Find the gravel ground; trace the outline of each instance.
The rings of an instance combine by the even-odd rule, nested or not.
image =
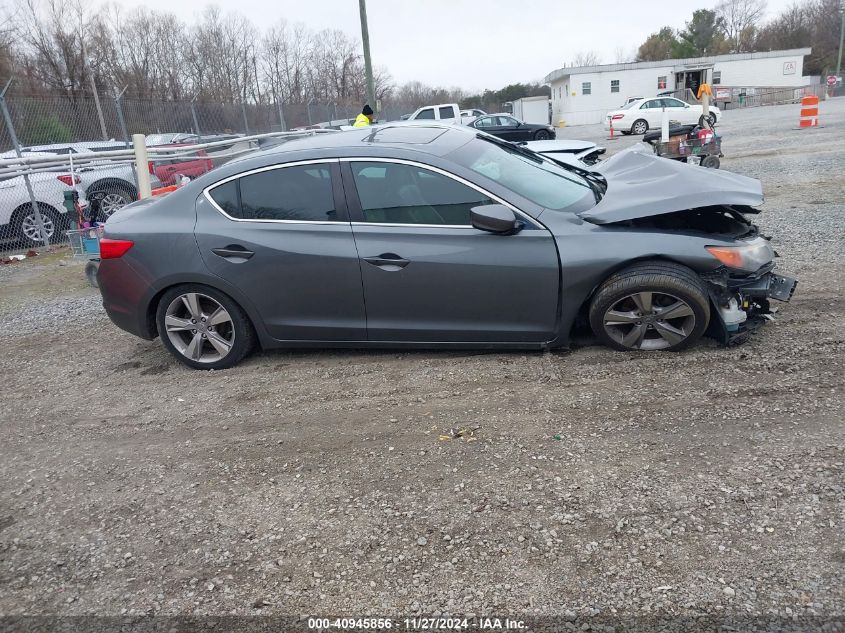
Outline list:
[[[845,260],[845,98],[822,103],[822,129],[796,131],[798,105],[725,113],[723,168],[762,179],[767,199],[759,224],[777,243],[782,270],[801,279],[796,295],[778,317],[743,346],[727,349],[709,340],[682,354],[617,353],[593,345],[562,353],[307,351],[260,353],[228,372],[196,372],[182,368],[157,342],[141,341],[114,328],[102,313],[96,292],[86,288],[81,266],[60,252],[0,268],[0,369],[4,376],[0,444],[0,615],[361,615],[456,614],[630,618],[697,616],[796,618],[845,616],[845,406]],[[563,137],[606,138],[600,127],[564,129]],[[635,141],[627,137],[606,143],[611,153]],[[463,438],[441,439],[452,429],[475,429]]]

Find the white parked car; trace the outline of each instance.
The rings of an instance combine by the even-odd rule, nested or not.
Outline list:
[[[620,107],[624,107],[629,103],[643,99],[643,97],[639,96],[635,96],[633,97],[627,97],[624,103]]]
[[[658,98],[639,99],[628,103],[620,109],[608,112],[605,118],[605,129],[609,130],[612,124],[613,129],[624,134],[643,134],[651,128],[659,129],[661,125],[664,107],[668,112],[670,121],[676,121],[682,125],[703,123],[703,109],[701,105],[691,105],[675,98],[669,97]],[[711,125],[717,124],[721,116],[720,110],[714,106],[710,106],[710,121]]]
[[[11,240],[26,248],[43,244],[37,221],[23,176],[19,175],[0,180],[0,238],[4,242]],[[64,206],[64,192],[71,188],[73,183],[70,174],[50,171],[30,174],[30,180],[46,232],[51,243],[64,239],[63,231],[68,228],[70,219]],[[87,204],[84,193],[80,191],[79,202],[84,208]]]
[[[103,220],[120,208],[136,200],[138,195],[133,168],[129,161],[121,162],[104,160],[95,164],[85,165],[74,169],[74,173],[79,177],[80,181],[77,189],[85,193],[86,197],[90,199],[96,193],[101,194],[100,209]],[[24,147],[21,152],[26,155],[31,152],[65,155],[125,149],[125,144],[120,141],[93,141]],[[151,174],[154,189],[161,182]]]

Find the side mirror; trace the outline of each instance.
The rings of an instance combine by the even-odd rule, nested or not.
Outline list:
[[[690,104],[685,104],[685,106],[683,107],[687,108],[687,109],[691,107]]]
[[[497,234],[510,234],[518,232],[523,226],[523,222],[519,220],[514,212],[509,208],[500,204],[493,204],[474,207],[470,210],[471,222],[472,226],[477,229]]]

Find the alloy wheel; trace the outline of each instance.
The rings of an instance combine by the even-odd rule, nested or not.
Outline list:
[[[235,339],[235,331],[231,315],[223,306],[210,296],[199,293],[187,293],[178,296],[169,304],[165,314],[165,327],[168,338],[179,353],[193,361],[203,363],[213,363],[221,360],[227,356],[233,347]]]
[[[103,216],[107,218],[111,216],[114,212],[128,204],[127,196],[121,193],[113,192],[105,195],[100,203],[100,209]]]
[[[633,133],[638,135],[645,134],[648,128],[648,124],[643,121],[638,121],[634,123],[633,129]]]
[[[696,321],[693,310],[688,303],[673,295],[660,292],[642,291],[627,296],[614,303],[604,314],[603,323],[606,333],[620,344],[629,349],[652,350],[666,349],[680,344],[692,334]]]
[[[21,226],[21,231],[25,238],[33,242],[43,242],[42,236],[38,224],[35,214],[36,213],[32,212],[23,218]],[[52,238],[55,230],[54,222],[50,216],[42,211],[41,218],[48,241]]]

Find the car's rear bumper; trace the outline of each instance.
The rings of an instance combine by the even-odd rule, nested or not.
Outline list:
[[[114,324],[133,335],[149,340],[155,339],[155,324],[148,312],[150,286],[138,272],[134,269],[126,258],[101,260],[97,275],[98,286],[101,292],[105,311]]]

